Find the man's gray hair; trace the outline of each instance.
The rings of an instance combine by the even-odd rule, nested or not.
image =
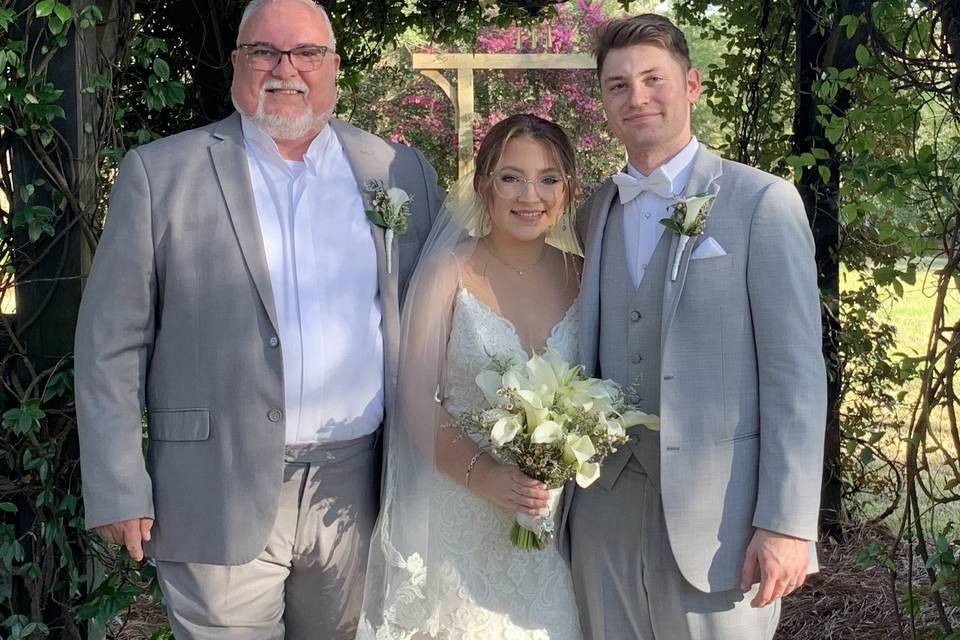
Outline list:
[[[238,29],[237,42],[238,47],[240,44],[240,34],[248,20],[258,9],[277,0],[251,0],[244,8]],[[336,37],[331,22],[327,13],[323,6],[311,0],[295,0],[313,8],[321,15],[326,24],[331,36],[331,44],[334,49],[336,48]]]

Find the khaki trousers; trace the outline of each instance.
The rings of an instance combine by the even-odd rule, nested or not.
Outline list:
[[[292,640],[354,638],[361,602],[370,536],[378,512],[380,460],[376,434],[346,442],[288,448],[277,517],[263,553],[246,565],[228,566],[191,563],[157,562],[159,581],[168,610],[170,624],[177,640]]]
[[[750,608],[749,603],[756,593],[757,587],[746,593],[737,590],[709,593],[700,592],[687,582],[677,566],[668,537],[659,490],[633,456],[609,491],[595,483],[590,489],[577,491],[568,517],[573,581],[585,640],[771,640],[779,622],[780,601],[761,609]]]

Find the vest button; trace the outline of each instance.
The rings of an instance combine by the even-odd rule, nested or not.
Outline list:
[[[633,363],[635,364],[639,364],[642,360],[642,355],[640,354],[635,354],[632,359]]]
[[[279,339],[276,335],[272,335],[269,339],[268,343],[271,348],[276,348],[279,344]]]
[[[642,319],[642,314],[637,310],[633,310],[630,315],[630,317],[633,322],[637,322]]]
[[[281,410],[276,408],[272,408],[267,413],[267,417],[269,421],[274,423],[278,422],[283,418],[283,414]]]

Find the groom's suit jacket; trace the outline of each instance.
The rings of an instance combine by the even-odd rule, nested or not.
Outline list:
[[[154,517],[156,522],[146,552],[159,560],[236,565],[252,560],[263,550],[276,515],[283,473],[285,437],[282,355],[275,308],[238,113],[222,121],[157,141],[127,153],[115,181],[107,222],[85,290],[76,331],[76,393],[87,528],[131,518]],[[391,273],[387,271],[383,229],[371,225],[377,255],[385,365],[385,408],[393,407],[399,344],[399,296],[441,202],[434,170],[417,151],[388,142],[337,120],[330,120],[369,208],[368,182],[376,179],[405,190],[413,197],[409,231],[393,240]],[[149,435],[144,460],[141,421],[145,419]]]
[[[816,540],[826,408],[826,376],[821,350],[821,323],[813,240],[800,196],[790,183],[758,170],[723,159],[700,146],[684,195],[715,191],[717,195],[703,235],[686,244],[675,281],[670,277],[680,239],[672,235],[661,316],[660,447],[662,501],[670,543],[682,574],[695,588],[708,592],[737,588],[748,542],[757,527],[811,540]],[[588,375],[604,375],[598,363],[598,338],[600,327],[601,249],[607,218],[618,192],[612,181],[605,182],[584,205],[578,225],[586,254],[582,287],[580,356]],[[600,484],[614,482],[630,453],[625,446],[604,465]],[[727,255],[690,260],[697,245],[711,236]],[[811,570],[816,570],[816,555],[811,542]],[[597,526],[615,526],[616,513],[609,522]]]

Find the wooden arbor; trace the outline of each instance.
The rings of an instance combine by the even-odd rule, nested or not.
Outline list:
[[[412,58],[412,67],[437,84],[444,93],[453,103],[458,132],[458,165],[460,179],[474,169],[473,149],[474,95],[474,70],[511,69],[595,69],[595,60],[588,54],[479,54],[449,53],[435,54],[413,53]],[[441,72],[445,70],[456,70],[456,79],[452,82]]]

